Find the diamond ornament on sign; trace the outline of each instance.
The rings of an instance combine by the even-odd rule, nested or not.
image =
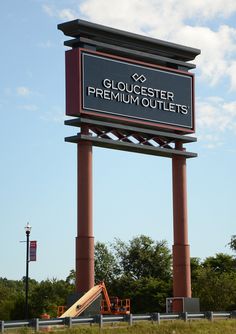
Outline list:
[[[142,83],[143,83],[147,80],[145,76],[143,74],[141,75],[137,74],[139,73],[135,73],[131,76],[133,80],[137,82],[138,81]]]

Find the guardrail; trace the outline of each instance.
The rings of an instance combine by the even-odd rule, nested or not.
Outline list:
[[[5,330],[10,329],[15,329],[25,327],[29,327],[33,329],[37,332],[46,327],[53,329],[53,325],[58,328],[58,326],[70,328],[77,325],[84,324],[98,324],[101,329],[104,324],[108,323],[125,322],[129,325],[132,326],[133,323],[139,321],[151,321],[159,324],[163,321],[170,320],[184,320],[182,321],[195,320],[208,319],[209,321],[213,321],[216,319],[221,319],[236,318],[236,311],[231,312],[213,312],[191,313],[186,312],[177,314],[167,313],[138,314],[133,314],[118,316],[109,316],[97,315],[89,317],[85,317],[81,316],[77,318],[72,318],[68,317],[64,318],[46,319],[39,319],[39,318],[28,320],[6,321],[0,321],[0,333],[4,333]]]

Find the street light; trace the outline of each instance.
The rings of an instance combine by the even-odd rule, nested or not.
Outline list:
[[[26,239],[26,274],[25,291],[25,319],[28,319],[28,289],[29,271],[29,238],[31,230],[32,227],[31,227],[28,222],[26,226],[25,225]]]

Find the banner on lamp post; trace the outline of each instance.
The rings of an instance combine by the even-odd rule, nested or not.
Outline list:
[[[37,241],[30,241],[30,257],[29,261],[36,261],[37,247]]]

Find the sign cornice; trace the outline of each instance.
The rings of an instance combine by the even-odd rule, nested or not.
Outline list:
[[[188,61],[194,60],[196,56],[200,54],[200,50],[196,48],[189,47],[182,45],[165,41],[158,39],[137,34],[113,28],[79,19],[59,24],[58,29],[62,31],[66,36],[75,37],[75,38],[82,37],[91,38],[96,41],[100,41],[106,43],[120,46],[127,47],[133,50],[141,50],[150,54],[165,56],[170,58],[179,60],[187,62]]]

